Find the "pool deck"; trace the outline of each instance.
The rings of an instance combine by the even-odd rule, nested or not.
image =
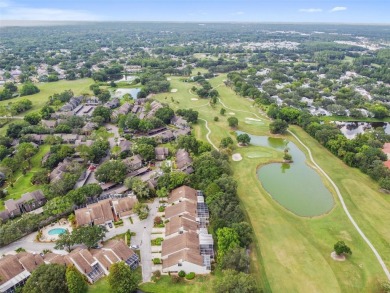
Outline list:
[[[69,231],[70,232],[72,232],[73,229],[72,229],[71,225],[68,220],[65,220],[63,219],[59,221],[45,227],[41,229],[42,235],[39,240],[41,242],[54,242],[58,239],[59,235],[60,234],[54,235],[50,235],[49,232],[50,230],[55,229],[65,229]]]

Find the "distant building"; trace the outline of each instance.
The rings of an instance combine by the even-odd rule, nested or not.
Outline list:
[[[77,226],[98,225],[103,225],[108,223],[112,223],[114,220],[114,216],[111,204],[111,199],[106,199],[93,204],[87,205],[87,207],[75,210],[75,214]]]
[[[4,202],[5,207],[9,214],[9,217],[14,217],[20,215],[24,213],[30,212],[43,206],[46,202],[47,201],[42,191],[43,190],[37,190],[35,191],[23,194],[21,198],[17,200],[11,199],[8,200]]]
[[[169,154],[169,152],[168,148],[162,147],[156,147],[155,150],[155,159],[159,161],[162,161],[166,159]]]

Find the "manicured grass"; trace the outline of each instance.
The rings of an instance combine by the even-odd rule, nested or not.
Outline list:
[[[382,119],[370,118],[366,117],[362,118],[356,118],[345,116],[323,116],[318,118],[323,121],[346,121],[346,122],[350,121],[369,122],[390,122],[390,117],[387,117]]]
[[[341,207],[338,198],[328,182],[322,177],[324,183],[334,195],[335,205],[332,211],[325,215],[313,218],[299,217],[289,212],[270,197],[263,188],[257,177],[256,170],[259,166],[268,162],[282,159],[282,153],[268,148],[250,146],[233,150],[242,154],[243,160],[238,162],[232,162],[234,177],[238,182],[238,193],[243,207],[253,227],[255,235],[251,267],[259,283],[266,292],[370,292],[376,291],[378,280],[384,280],[385,276],[376,258],[349,221]],[[388,226],[390,219],[390,197],[378,192],[378,184],[356,169],[348,167],[297,126],[291,128],[312,151],[316,161],[336,183],[343,195],[350,212],[384,259],[387,265],[390,266],[390,230]],[[264,125],[244,124],[245,117],[256,118],[250,114],[227,109],[225,116],[218,114],[222,105],[218,104],[213,109],[210,105],[201,106],[205,100],[191,101],[191,95],[188,91],[192,84],[183,83],[178,78],[172,77],[173,88],[179,88],[178,93],[158,94],[157,99],[170,103],[172,108],[193,108],[200,112],[200,118],[206,119],[212,132],[210,138],[217,146],[223,137],[233,134],[226,121],[232,111],[239,121],[239,129],[257,135],[269,135],[268,126],[269,120],[263,116]],[[260,115],[253,106],[251,101],[238,96],[229,88],[222,84],[226,74],[210,80],[211,84],[218,87],[222,102],[228,107],[240,109]],[[354,254],[345,262],[335,262],[329,257],[337,240],[344,240],[351,248]],[[204,122],[199,122],[193,130],[197,137],[204,140],[207,132],[204,127]],[[256,152],[267,152],[269,157],[248,158],[247,155]],[[304,151],[303,147],[291,136],[285,136],[289,139]],[[173,102],[169,99],[164,100],[164,95],[175,97]],[[213,121],[214,116],[220,117],[218,122]]]
[[[43,157],[50,149],[50,145],[41,145],[37,154],[32,157],[31,162],[32,168],[28,171],[26,175],[23,175],[21,170],[18,170],[14,175],[15,180],[14,187],[6,186],[3,188],[7,189],[8,193],[7,197],[2,201],[0,201],[0,210],[4,210],[4,201],[12,198],[16,199],[20,198],[22,194],[36,190],[42,187],[39,185],[35,185],[31,184],[31,179],[35,172],[41,170],[41,161]]]
[[[38,110],[44,106],[48,100],[48,97],[56,93],[60,93],[67,90],[71,89],[76,96],[83,93],[91,93],[89,86],[95,82],[92,79],[88,78],[86,79],[80,79],[71,81],[63,80],[55,82],[47,83],[40,83],[36,84],[40,90],[40,92],[36,94],[27,96],[19,97],[12,99],[8,100],[0,101],[0,106],[4,106],[9,104],[10,102],[14,103],[23,99],[28,99],[32,101],[34,107],[29,111],[34,111]],[[29,112],[25,112],[20,115],[28,113]]]
[[[167,292],[172,293],[196,293],[211,292],[211,285],[212,287],[211,281],[213,277],[201,276],[196,276],[195,279],[189,281],[183,278],[181,283],[173,284],[169,276],[162,276],[156,283],[152,282],[142,284],[140,287],[141,290],[147,293],[163,293]]]
[[[105,278],[102,278],[95,283],[91,285],[88,286],[88,293],[107,293],[111,292],[107,277],[103,277]]]

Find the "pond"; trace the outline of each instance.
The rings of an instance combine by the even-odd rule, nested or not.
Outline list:
[[[346,138],[351,139],[355,138],[357,134],[362,133],[363,133],[367,130],[376,128],[381,127],[384,129],[385,133],[390,134],[390,123],[382,122],[360,122],[354,121],[348,122],[334,121],[340,130]]]
[[[132,99],[137,99],[137,95],[141,90],[141,88],[119,88],[117,89],[116,90],[114,96],[118,98],[122,98],[125,94],[129,94],[134,98]]]
[[[250,135],[251,139],[251,144],[271,148],[282,152],[287,146],[294,162],[290,164],[277,163],[273,163],[260,167],[257,171],[257,175],[264,189],[280,204],[298,216],[310,217],[322,215],[330,211],[334,204],[333,196],[323,183],[319,174],[312,168],[306,164],[306,156],[295,144],[284,139]],[[238,134],[243,133],[238,131]]]

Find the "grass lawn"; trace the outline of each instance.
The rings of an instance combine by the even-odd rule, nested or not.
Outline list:
[[[346,122],[350,121],[369,122],[390,122],[390,117],[387,117],[382,119],[370,118],[366,117],[362,118],[354,118],[346,116],[322,116],[321,115],[320,120],[325,121],[346,121]]]
[[[158,293],[162,292],[177,293],[198,293],[209,292],[212,285],[212,277],[208,276],[198,276],[193,280],[187,280],[183,279],[181,283],[173,284],[169,276],[163,276],[155,283],[151,282],[140,285],[141,290],[147,293]]]
[[[63,80],[55,82],[47,83],[40,83],[36,84],[40,90],[40,92],[36,94],[27,96],[19,97],[12,99],[8,100],[0,101],[0,106],[5,106],[12,103],[25,99],[31,100],[33,107],[28,111],[19,114],[16,116],[23,116],[31,112],[35,112],[41,109],[45,105],[48,100],[48,97],[56,93],[60,93],[66,90],[71,89],[75,95],[79,95],[83,93],[93,93],[89,90],[89,86],[95,82],[91,79],[88,78],[84,79],[80,79],[71,81]],[[8,126],[6,125],[0,129],[0,135],[5,135],[6,130]]]
[[[266,292],[372,292],[376,290],[378,281],[385,280],[385,276],[374,255],[350,223],[341,207],[334,191],[323,177],[323,181],[333,194],[336,202],[332,211],[325,215],[313,218],[299,217],[289,212],[270,197],[263,188],[256,175],[256,169],[261,165],[276,159],[280,160],[283,154],[268,148],[253,146],[238,148],[234,151],[242,154],[243,161],[232,162],[235,178],[238,182],[238,193],[243,207],[254,229],[255,241],[251,256],[253,261],[251,266],[254,271],[254,275]],[[390,219],[390,197],[378,192],[378,185],[358,170],[348,167],[298,127],[292,127],[292,131],[305,142],[312,151],[316,161],[330,176],[338,186],[352,215],[385,260],[386,264],[390,267],[390,230],[388,226]],[[222,101],[228,107],[248,112],[241,112],[227,109],[225,116],[219,115],[220,103],[213,108],[202,99],[193,102],[190,98],[196,98],[189,91],[193,84],[181,82],[178,77],[171,77],[172,88],[178,88],[178,93],[159,94],[155,97],[163,102],[169,103],[172,108],[192,108],[199,111],[199,117],[208,121],[209,127],[212,131],[210,138],[217,146],[222,138],[233,134],[226,121],[227,117],[234,116],[239,120],[239,129],[255,135],[269,135],[267,118],[263,116],[262,125],[250,124],[246,118],[256,118],[250,112],[260,115],[250,100],[239,97],[229,88],[222,84],[227,75],[221,75],[210,80],[211,85],[218,88]],[[344,240],[351,248],[354,254],[345,262],[335,262],[329,257],[337,240]],[[197,137],[204,140],[207,132],[202,121],[194,127],[194,132]],[[260,151],[267,152],[269,157],[248,158],[247,154]],[[292,141],[304,151],[301,145],[290,136],[286,136]],[[215,116],[220,117],[218,122],[212,121]]]
[[[88,293],[107,293],[111,292],[107,277],[103,277],[105,278],[102,278],[95,283],[91,285],[88,286]]]
[[[10,187],[6,186],[8,193],[7,197],[2,201],[0,201],[0,210],[4,210],[4,201],[12,198],[16,199],[20,198],[22,194],[36,190],[42,187],[39,185],[31,185],[31,179],[34,173],[42,169],[41,166],[41,161],[43,157],[50,149],[50,145],[41,145],[37,154],[34,155],[31,160],[32,169],[28,171],[26,175],[23,175],[21,170],[17,171],[14,175],[15,180],[14,187]]]

